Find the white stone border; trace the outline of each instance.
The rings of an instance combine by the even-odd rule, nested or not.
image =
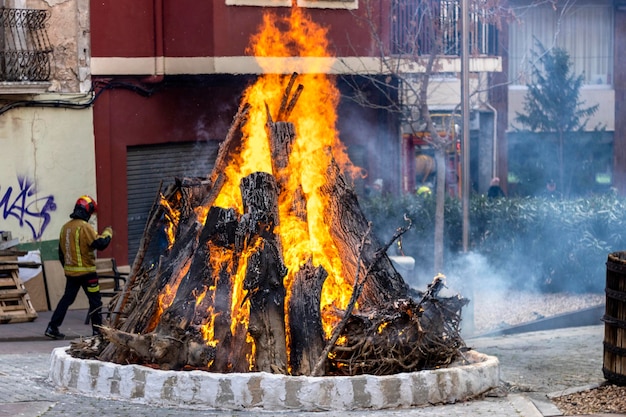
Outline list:
[[[497,358],[473,351],[464,353],[470,364],[441,369],[385,376],[366,375],[342,377],[321,377],[289,376],[264,373],[246,373],[218,374],[202,371],[161,371],[138,365],[122,365],[94,360],[77,359],[66,353],[67,347],[53,349],[49,376],[52,383],[71,392],[97,397],[126,400],[154,405],[192,408],[234,410],[252,409],[309,411],[400,408],[454,402],[472,397],[499,386],[499,362]]]

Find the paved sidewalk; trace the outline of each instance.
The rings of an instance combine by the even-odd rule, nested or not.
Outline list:
[[[306,417],[333,416],[350,417],[362,416],[387,417],[438,417],[442,416],[463,417],[485,416],[504,417],[541,417],[561,414],[547,398],[546,394],[602,383],[604,379],[602,373],[603,338],[604,326],[599,325],[525,333],[513,335],[467,339],[466,344],[482,353],[496,356],[500,360],[503,389],[493,396],[455,404],[408,409],[329,412],[294,412],[243,411],[183,410],[184,416],[283,416]],[[55,417],[72,415],[106,417],[139,417],[144,416],[157,417],[180,416],[182,410],[126,402],[80,396],[59,391],[47,381],[50,353],[56,347],[69,345],[69,340],[54,341],[42,336],[51,313],[43,311],[35,322],[0,325],[0,416]],[[90,327],[84,324],[86,310],[71,310],[60,330],[71,338],[90,335]]]

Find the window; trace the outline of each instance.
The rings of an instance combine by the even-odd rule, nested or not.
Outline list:
[[[586,84],[611,84],[613,67],[613,11],[612,2],[607,0],[588,0],[572,2],[558,3],[554,10],[551,4],[536,6],[521,6],[522,2],[516,2],[517,6],[515,12],[519,19],[519,23],[514,22],[510,24],[509,51],[509,78],[513,84],[526,84],[529,80],[530,64],[533,57],[531,51],[537,51],[537,40],[547,48],[554,46],[564,48],[569,54],[573,64],[572,69],[575,75],[583,74]]]

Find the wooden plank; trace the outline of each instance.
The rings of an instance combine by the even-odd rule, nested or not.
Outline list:
[[[34,321],[38,317],[36,313],[32,314],[10,314],[0,313],[0,324],[5,324],[25,322],[29,322]]]
[[[0,277],[0,287],[17,287],[15,280],[11,277],[5,278],[7,277]]]
[[[19,299],[13,299],[11,300],[0,300],[0,312],[17,311],[27,312],[27,306]]]
[[[16,261],[18,260],[12,261],[0,260],[0,266],[16,266],[19,268],[37,268],[41,266],[41,263],[34,262],[30,261]]]
[[[17,263],[13,263],[15,264],[0,264],[0,270],[4,271],[8,271],[19,270]]]
[[[22,256],[26,255],[29,251],[25,251],[13,249],[10,249],[6,250],[0,250],[0,259],[8,257],[12,257],[14,258],[17,256]]]
[[[28,294],[27,293],[26,289],[10,289],[8,290],[0,290],[0,299],[18,298],[19,297],[23,295]]]

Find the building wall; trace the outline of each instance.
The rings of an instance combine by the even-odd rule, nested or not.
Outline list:
[[[599,108],[595,115],[590,118],[586,126],[588,130],[593,130],[597,125],[604,126],[607,131],[614,131],[615,127],[615,90],[607,86],[583,86],[580,91],[579,100],[583,102],[582,107],[590,107],[598,104]],[[524,113],[523,105],[528,88],[516,86],[515,87],[509,87],[508,103],[509,101],[508,124],[508,129],[512,130],[515,126],[520,127],[515,121],[518,112]]]
[[[227,5],[225,1],[165,0],[134,0],[130,3],[125,0],[109,0],[105,1],[91,1],[92,15],[92,30],[95,35],[92,39],[92,52],[94,57],[144,57],[159,56],[159,52],[168,57],[223,57],[244,56],[252,34],[256,33],[265,12],[269,11],[280,16],[290,14],[290,7],[263,7]],[[356,17],[364,15],[364,8],[353,10],[306,8],[313,21],[320,22],[329,29],[328,36],[336,56],[377,56],[378,51],[365,24]],[[375,24],[382,25],[383,16],[377,12]]]
[[[59,230],[68,217],[77,198],[83,194],[89,194],[97,198],[95,153],[92,110],[89,106],[91,82],[89,70],[89,4],[79,0],[5,0],[2,5],[9,8],[49,10],[50,16],[47,26],[47,34],[53,50],[51,61],[51,78],[48,83],[3,83],[0,87],[0,183],[0,230],[10,231],[13,237],[19,239],[21,249],[42,249],[44,258],[55,258]]]
[[[20,243],[41,243],[57,240],[59,231],[71,212],[75,201],[81,194],[89,194],[97,198],[95,175],[95,151],[94,147],[91,110],[19,108],[0,116],[0,147],[2,151],[0,167],[0,214],[0,230],[11,231],[13,238],[19,238]]]
[[[5,8],[48,10],[51,13],[46,25],[48,38],[53,49],[51,63],[51,81],[45,92],[66,93],[87,93],[91,86],[90,81],[89,60],[90,52],[89,5],[86,1],[76,0],[5,0],[0,2]],[[0,91],[1,95],[6,86],[1,86]]]
[[[615,78],[614,82],[615,96],[615,105],[613,112],[615,119],[614,151],[613,186],[617,188],[622,195],[626,195],[626,119],[624,116],[626,113],[626,72],[624,68],[626,64],[626,6],[622,5],[616,12],[615,17],[615,37],[614,54]]]

